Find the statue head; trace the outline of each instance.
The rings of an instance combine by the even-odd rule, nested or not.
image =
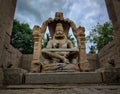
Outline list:
[[[65,36],[63,25],[61,23],[57,23],[56,25],[55,32],[53,38],[56,39],[61,39],[59,40],[64,39],[66,38],[66,34]]]

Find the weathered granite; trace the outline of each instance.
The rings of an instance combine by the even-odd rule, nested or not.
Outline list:
[[[100,83],[102,82],[102,78],[101,73],[89,72],[84,72],[78,73],[80,72],[71,73],[67,72],[69,73],[65,72],[67,73],[29,73],[25,74],[25,79],[26,77],[25,82],[25,84],[59,84],[57,83],[62,84],[91,84]]]
[[[3,70],[4,69],[0,68],[0,86],[4,85],[3,84],[4,75]]]
[[[105,0],[107,9],[109,16],[109,17],[111,20],[113,24],[115,30],[119,28],[120,28],[120,0]]]
[[[99,61],[98,54],[94,54],[90,53],[88,54],[87,55],[87,59],[89,63],[89,67],[91,71],[95,71],[98,67],[99,69],[100,62]]]
[[[4,50],[7,50],[3,48],[5,47],[3,46],[7,45],[9,48],[10,41],[10,37],[12,30],[13,21],[14,15],[16,4],[16,0],[10,0],[12,1],[6,0],[0,0],[0,60],[3,58],[1,57],[3,53]],[[2,63],[1,61],[0,63]],[[6,56],[5,57],[6,59]]]
[[[4,72],[4,84],[10,85],[9,84],[11,85],[12,84],[20,84],[24,83],[24,74],[28,72],[27,71],[23,69],[18,68],[14,69],[10,69],[12,68],[8,69],[5,69]]]
[[[117,83],[118,84],[119,83],[120,85],[120,80],[118,72],[117,71],[115,72],[103,72],[102,75],[103,79],[103,83],[107,83],[108,84],[113,83]]]
[[[32,54],[23,54],[21,58],[21,62],[19,66],[20,68],[30,71],[30,67],[32,59]]]
[[[0,64],[1,62],[0,66],[4,68],[4,69],[9,68],[17,68],[19,65],[21,61],[20,62],[22,55],[22,53],[20,52],[11,45],[9,45],[9,48],[5,48],[4,46],[4,49],[2,53],[0,61],[1,61]]]
[[[95,71],[102,74],[103,82],[104,83],[110,84],[111,83],[120,83],[120,71],[119,67],[118,69],[114,67],[114,66],[110,64],[106,64],[106,66],[98,69]]]

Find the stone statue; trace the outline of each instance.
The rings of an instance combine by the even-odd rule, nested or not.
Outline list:
[[[57,23],[56,26],[54,35],[52,39],[48,42],[47,47],[46,49],[43,49],[42,54],[45,59],[47,59],[46,63],[44,60],[43,71],[49,70],[50,71],[77,71],[79,70],[78,65],[78,52],[77,48],[74,48],[72,42],[69,40],[67,38],[64,32],[65,32],[61,23]],[[74,64],[75,63],[77,64]]]
[[[84,35],[85,30],[83,26],[82,28],[81,26],[77,28],[73,21],[72,21],[69,19],[68,18],[64,19],[63,15],[64,14],[60,12],[56,12],[55,17],[54,19],[50,18],[43,23],[42,27],[36,26],[34,26],[33,31],[34,44],[34,48],[33,57],[31,65],[31,72],[68,72],[73,71],[71,72],[83,71],[88,70],[89,64],[86,58],[85,45],[85,33]],[[43,38],[47,27],[48,27],[51,38],[51,39],[48,43],[46,48],[45,49],[41,49],[42,44],[42,40]],[[71,41],[67,39],[67,36],[69,32],[70,26],[72,30],[74,35],[76,38],[78,46],[77,47],[73,47],[73,45]]]

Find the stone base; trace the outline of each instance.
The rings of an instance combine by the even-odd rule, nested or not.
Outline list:
[[[23,74],[27,73],[27,71],[23,69],[15,68],[17,69],[5,69],[4,72],[4,84],[10,85],[14,85],[23,84],[24,82],[24,75]]]
[[[102,78],[101,73],[89,72],[80,72],[82,73],[78,72],[69,73],[65,72],[67,73],[62,72],[64,73],[29,73],[25,74],[25,79],[26,77],[25,82],[25,84],[95,84],[100,83],[102,82]]]

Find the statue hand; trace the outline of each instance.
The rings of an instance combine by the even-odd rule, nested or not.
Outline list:
[[[68,59],[64,58],[63,62],[67,64],[71,63],[69,62]]]

